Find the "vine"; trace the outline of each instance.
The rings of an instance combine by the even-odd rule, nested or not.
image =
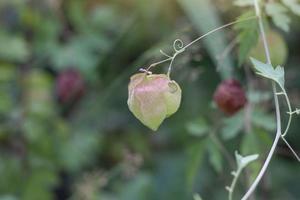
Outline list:
[[[264,27],[262,19],[259,5],[257,0],[253,0],[255,8],[256,15],[258,18],[259,29],[263,42],[265,53],[267,60],[267,64],[264,64],[252,58],[252,62],[258,73],[258,74],[272,80],[272,87],[275,104],[276,113],[276,117],[277,127],[276,136],[273,143],[268,155],[259,173],[247,192],[242,198],[242,200],[247,200],[251,195],[254,191],[258,184],[262,178],[272,158],[280,138],[285,142],[300,163],[299,157],[297,154],[286,140],[285,137],[289,129],[293,113],[291,110],[290,102],[284,87],[284,70],[282,67],[278,66],[274,69],[271,61],[270,52],[266,38],[265,33]],[[279,104],[278,95],[282,95],[282,93],[285,97],[286,101],[288,105],[289,113],[289,118],[287,126],[284,132],[282,133],[281,121],[280,108]],[[281,87],[282,92],[278,93],[276,87],[276,83]]]
[[[251,20],[257,19],[257,16],[252,16],[250,17],[249,17],[231,22],[224,25],[220,27],[216,28],[197,38],[191,42],[184,46],[184,44],[182,40],[180,39],[176,39],[173,43],[173,48],[174,52],[172,56],[168,55],[168,54],[161,50],[160,49],[160,53],[166,57],[168,57],[166,59],[150,64],[148,68],[144,69],[145,68],[140,68],[139,71],[144,72],[150,74],[152,74],[153,73],[149,70],[156,66],[166,62],[170,61],[170,63],[167,74],[169,77],[172,69],[172,65],[176,56],[177,56],[182,53],[189,47],[195,43],[212,34],[223,29],[236,24],[239,23]]]
[[[152,74],[151,70],[152,68],[164,63],[169,62],[169,65],[167,73],[167,77],[170,78],[170,76],[175,58],[180,54],[184,52],[191,46],[202,39],[218,31],[241,22],[252,20],[257,20],[260,34],[262,39],[265,53],[267,59],[267,63],[263,63],[251,57],[251,61],[258,75],[262,76],[272,81],[272,88],[276,113],[276,122],[277,126],[276,131],[276,135],[268,154],[257,176],[250,187],[241,200],[247,200],[254,192],[256,188],[266,171],[273,156],[279,140],[282,139],[287,146],[291,151],[300,163],[300,158],[296,152],[291,146],[285,138],[289,130],[292,118],[295,114],[300,115],[300,109],[292,110],[291,104],[288,95],[284,86],[284,70],[281,66],[273,67],[271,61],[270,52],[266,36],[260,8],[257,0],[253,0],[256,15],[234,21],[226,24],[220,27],[216,28],[197,38],[185,45],[181,39],[176,39],[173,43],[173,53],[170,55],[162,50],[159,52],[167,58],[151,64],[146,68],[141,68],[138,70],[150,75]],[[237,170],[232,172],[233,178],[231,185],[226,187],[228,191],[228,199],[233,200],[233,195],[237,181],[243,169],[250,163],[258,158],[258,155],[252,155],[243,157],[236,152],[235,157],[236,155]],[[283,95],[287,104],[288,110],[287,114],[289,115],[287,124],[285,129],[282,132],[281,115],[278,96]],[[198,195],[195,199],[201,199]],[[276,91],[279,87],[280,92]]]

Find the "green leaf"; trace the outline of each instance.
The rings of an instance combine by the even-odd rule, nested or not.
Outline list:
[[[283,4],[287,7],[295,14],[300,16],[300,6],[299,2],[296,1],[298,0],[282,0]]]
[[[266,5],[266,11],[267,15],[269,15],[272,19],[273,23],[279,28],[287,32],[289,31],[289,25],[291,21],[289,17],[288,18],[287,13],[286,15],[287,9],[280,4],[279,3],[271,2],[267,4]]]
[[[119,188],[121,189],[118,199],[123,200],[143,199],[147,200],[152,198],[148,198],[153,194],[152,188],[153,190],[153,177],[152,177],[148,174],[142,173],[135,176],[133,180],[127,182],[124,186],[124,187]]]
[[[18,200],[18,198],[14,196],[10,195],[2,195],[4,196],[0,196],[0,200]]]
[[[272,93],[268,91],[267,92],[261,91],[250,90],[247,94],[247,98],[249,101],[250,102],[255,104],[268,101],[272,99]]]
[[[95,154],[92,152],[95,152],[100,145],[101,139],[97,135],[92,132],[84,131],[80,131],[76,133],[73,133],[72,138],[70,138],[65,144],[64,142],[64,146],[61,146],[61,152],[62,152],[60,156],[61,161],[64,167],[70,171],[75,172],[79,171],[82,167],[89,165],[95,158]]]
[[[234,3],[235,6],[245,7],[248,6],[253,6],[254,2],[253,4],[253,0],[235,0]]]
[[[46,169],[35,169],[32,173],[27,179],[25,187],[23,188],[22,197],[23,200],[38,200],[42,199],[45,200],[49,200],[54,198],[54,196],[52,192],[52,188],[54,188],[58,182],[58,177],[55,171],[51,171]]]
[[[236,160],[238,167],[238,168],[242,168],[242,169],[244,168],[249,164],[254,161],[258,158],[258,154],[251,155],[243,157],[244,156],[242,156],[237,152],[235,152]]]
[[[177,0],[191,21],[195,26],[196,29],[202,34],[206,33],[222,25],[222,23],[217,11],[211,0]],[[219,31],[209,36],[203,40],[203,43],[206,47],[210,56],[219,71],[223,79],[232,77],[233,71],[232,67],[233,63],[231,57],[227,56],[221,61],[216,58],[216,55],[220,55],[225,51],[227,44],[226,39],[226,35],[223,31]]]
[[[186,175],[187,187],[189,188],[193,188],[194,183],[196,179],[200,167],[203,162],[205,150],[205,146],[204,142],[208,140],[203,140],[194,143],[190,145],[189,146],[186,153],[187,160],[186,167]]]
[[[237,37],[239,46],[239,50],[238,59],[239,66],[241,66],[248,57],[249,53],[253,47],[257,44],[258,38],[258,28],[256,20],[252,20],[254,21],[249,21],[241,23],[237,23],[234,27],[234,29],[238,31],[238,35]],[[249,17],[253,16],[256,14],[252,11],[244,14],[240,16],[237,20],[242,20]]]
[[[263,128],[266,130],[271,131],[275,130],[276,126],[276,123],[274,117],[267,114],[268,113],[263,112],[259,109],[258,109],[254,111],[252,115],[252,122],[255,126]]]
[[[223,161],[221,153],[219,150],[219,148],[210,140],[211,141],[207,142],[207,146],[209,155],[209,161],[210,163],[216,171],[220,173],[222,170],[222,161]]]
[[[186,128],[189,134],[192,134],[190,135],[201,137],[205,135],[209,132],[210,128],[208,124],[207,123],[204,118],[198,118],[198,119],[191,121],[186,124]]]
[[[222,137],[226,140],[231,139],[237,136],[243,128],[243,115],[242,117],[243,112],[239,112],[239,113],[231,117],[224,120],[224,125],[221,131]]]
[[[253,58],[250,58],[252,63],[257,71],[256,73],[264,77],[272,80],[276,82],[280,85],[281,88],[284,88],[285,79],[284,78],[284,68],[280,66],[278,66],[274,69],[272,65],[263,63]]]
[[[194,194],[193,196],[194,200],[203,200],[199,194]]]
[[[27,43],[23,37],[10,35],[11,34],[1,31],[0,34],[0,59],[3,60],[15,62],[23,62],[27,60],[28,59],[30,55],[30,51],[29,47]]]

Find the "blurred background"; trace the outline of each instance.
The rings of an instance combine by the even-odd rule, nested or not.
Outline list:
[[[198,36],[231,21],[252,8],[237,8],[230,0],[27,0],[0,0],[0,196],[0,200],[157,200],[184,200],[193,199],[193,193],[199,193],[204,200],[227,199],[226,186],[233,180],[230,172],[236,168],[234,153],[236,149],[243,155],[256,153],[260,154],[259,160],[249,166],[241,177],[235,195],[236,200],[249,187],[265,158],[275,135],[274,107],[269,83],[253,73],[247,60],[239,64],[236,29],[230,28],[221,31],[196,44],[175,60],[172,77],[181,86],[183,93],[182,103],[178,112],[166,120],[156,133],[143,126],[132,114],[127,107],[127,88],[130,77],[141,68],[164,58],[160,53],[160,49],[171,54],[173,41],[179,37],[186,44]],[[300,199],[300,165],[281,141],[268,170],[252,200],[295,200]],[[298,17],[291,15],[292,21],[289,34],[269,25],[282,39],[280,47],[270,47],[281,51],[280,55],[285,54],[286,87],[294,107],[300,106],[300,69],[300,21]],[[213,94],[221,81],[233,77],[240,81],[247,94],[248,104],[236,114],[229,116],[222,113],[213,102]],[[300,151],[299,118],[295,117],[287,138],[296,151]],[[166,73],[167,64],[155,68],[154,73]],[[286,104],[282,103],[283,123],[286,122]],[[271,46],[281,42],[271,40]]]

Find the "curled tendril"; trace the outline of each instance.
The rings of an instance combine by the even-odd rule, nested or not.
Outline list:
[[[145,69],[140,69],[141,72],[144,72],[149,74],[153,72],[150,71],[150,69],[158,65],[162,64],[166,62],[170,62],[167,75],[168,74],[169,76],[172,66],[173,62],[176,56],[183,52],[189,47],[200,40],[209,35],[222,29],[241,22],[256,19],[257,17],[258,16],[254,16],[240,20],[234,21],[217,28],[216,28],[197,38],[191,42],[186,45],[184,45],[184,42],[180,39],[176,39],[173,43],[173,48],[175,52],[174,51],[173,55],[170,55],[161,50],[160,49],[160,53],[166,57],[166,59],[153,63],[150,65]]]
[[[169,55],[162,50],[160,50],[160,53],[165,56],[169,58],[171,58],[173,57]]]
[[[176,52],[182,52],[180,51],[184,50],[184,44],[182,40],[180,39],[176,39],[173,43],[173,48],[175,51]]]

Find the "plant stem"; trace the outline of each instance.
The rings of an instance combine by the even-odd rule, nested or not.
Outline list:
[[[228,199],[231,200],[233,200],[233,193],[238,179],[240,175],[243,168],[239,167],[236,172],[235,171],[233,175],[234,177],[234,178],[229,189],[228,188],[229,194]]]
[[[277,127],[276,136],[273,143],[268,155],[258,175],[246,193],[241,200],[246,200],[252,195],[258,184],[262,178],[269,164],[277,146],[279,140],[281,136],[281,123],[280,110],[277,93],[276,88],[276,86],[274,82],[272,82],[272,86],[274,97],[276,113],[276,117]],[[265,52],[268,64],[272,64],[271,63],[270,53],[265,34],[263,22],[261,17],[259,5],[257,0],[253,0],[254,2],[256,14],[258,18],[259,27],[263,42]]]
[[[292,110],[291,106],[290,101],[286,92],[285,88],[281,88],[284,94],[284,98],[285,97],[289,112],[288,110],[289,113],[293,112],[292,111]],[[287,125],[285,130],[282,135],[282,137],[285,137],[289,129],[291,123],[292,117],[292,116],[293,115],[289,114],[289,117]]]
[[[209,136],[211,139],[219,149],[221,152],[226,158],[230,166],[230,167],[234,168],[235,167],[235,163],[233,159],[230,154],[226,148],[217,136],[216,134],[216,130],[213,130],[209,135]]]
[[[249,17],[244,19],[234,21],[224,25],[215,29],[214,29],[199,37],[182,48],[185,49],[192,45],[203,38],[213,33],[225,28],[235,24],[238,23],[250,20],[257,18],[256,16],[251,16],[253,17]]]
[[[257,18],[257,16],[253,16],[251,17],[250,17],[239,20],[234,21],[226,24],[220,27],[216,28],[197,38],[188,44],[184,46],[181,40],[177,39],[176,38],[175,42],[179,42],[183,45],[178,48],[177,50],[173,45],[175,52],[172,57],[164,53],[161,53],[168,58],[152,64],[145,70],[148,71],[152,68],[158,65],[166,62],[171,61],[168,69],[168,73],[166,74],[170,75],[172,67],[173,62],[176,56],[182,53],[189,47],[195,43],[199,41],[207,36],[220,30],[241,22],[252,20]],[[174,44],[175,46],[175,43]]]

